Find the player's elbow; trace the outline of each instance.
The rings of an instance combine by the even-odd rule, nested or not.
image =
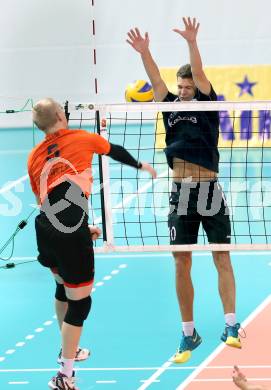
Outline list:
[[[168,90],[164,82],[163,81],[157,84],[158,85],[153,85],[154,97],[155,101],[159,102],[164,100],[167,95],[168,91]]]

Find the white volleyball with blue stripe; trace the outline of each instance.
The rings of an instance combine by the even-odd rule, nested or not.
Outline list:
[[[144,80],[137,80],[132,83],[128,84],[125,91],[125,98],[127,102],[149,102],[153,101],[154,97],[153,90],[151,84]]]

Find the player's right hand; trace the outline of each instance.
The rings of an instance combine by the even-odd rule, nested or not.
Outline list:
[[[149,172],[153,179],[157,178],[157,173],[155,169],[150,165],[147,163],[142,162],[141,165],[142,163],[142,167],[140,168],[141,170]]]
[[[149,39],[148,32],[146,32],[144,38],[141,34],[138,28],[133,28],[135,29],[131,29],[127,34],[129,38],[125,41],[132,46],[135,50],[141,54],[148,49],[149,45]]]

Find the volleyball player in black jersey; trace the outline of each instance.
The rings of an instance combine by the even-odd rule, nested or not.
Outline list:
[[[201,223],[210,243],[230,243],[231,232],[229,214],[224,195],[217,179],[219,160],[219,155],[217,146],[219,133],[219,117],[217,112],[181,112],[164,112],[163,117],[166,133],[166,146],[165,151],[169,167],[173,170],[173,185],[170,197],[170,210],[168,221],[171,244],[197,244],[198,232]],[[200,53],[197,44],[197,36],[199,25],[196,18],[183,18],[185,30],[173,29],[176,33],[186,40],[189,49],[190,63],[181,67],[177,73],[177,81],[178,95],[170,93],[150,52],[148,32],[143,37],[138,28],[129,30],[127,42],[141,55],[142,61],[153,87],[155,100],[159,102],[205,101],[217,100],[216,94],[203,69]],[[191,351],[201,343],[201,339],[194,326],[193,312],[194,290],[191,278],[192,252],[173,252],[176,265],[176,289],[182,320],[182,336],[180,345],[174,359],[177,364],[185,362],[191,357]],[[236,292],[234,276],[229,253],[225,251],[213,251],[213,259],[218,272],[219,292],[224,309],[226,326],[221,338],[229,346],[241,348],[238,332],[240,324],[236,322],[235,307]]]

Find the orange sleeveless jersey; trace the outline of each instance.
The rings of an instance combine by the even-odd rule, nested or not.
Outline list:
[[[84,130],[77,130],[61,129],[54,133],[46,135],[45,140],[36,146],[31,152],[28,159],[28,171],[32,190],[42,203],[47,194],[56,186],[68,179],[79,185],[88,198],[91,190],[91,184],[93,180],[91,166],[94,153],[99,154],[108,154],[110,151],[110,145],[108,141],[102,137],[96,134],[91,134]]]

